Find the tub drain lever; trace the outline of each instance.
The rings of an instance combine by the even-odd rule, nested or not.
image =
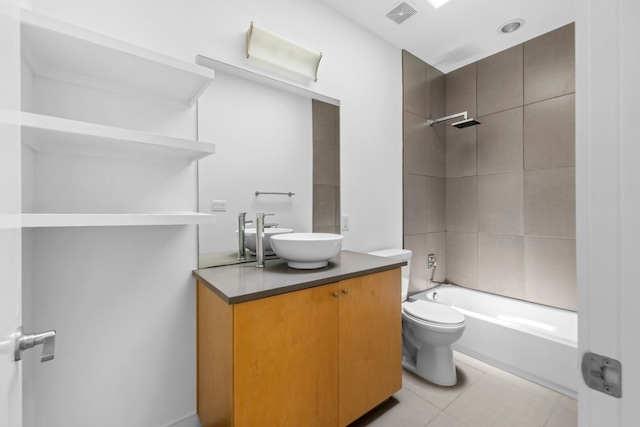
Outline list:
[[[614,397],[621,398],[621,363],[617,360],[604,356],[588,352],[584,354],[582,361],[582,372],[585,383],[591,388],[597,390]]]

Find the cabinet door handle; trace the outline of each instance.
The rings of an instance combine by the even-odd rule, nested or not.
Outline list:
[[[339,297],[339,294],[336,292],[334,292],[333,295],[336,299],[337,298]]]
[[[346,295],[350,292],[346,289],[343,289],[342,292],[345,296]]]

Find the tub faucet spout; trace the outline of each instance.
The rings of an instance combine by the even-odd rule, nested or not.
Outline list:
[[[435,273],[437,266],[436,257],[435,259],[435,254],[428,254],[428,269],[431,270],[431,275],[429,283],[430,288],[433,284],[433,281]]]

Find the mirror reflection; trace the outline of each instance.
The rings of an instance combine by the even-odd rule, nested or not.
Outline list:
[[[256,214],[260,212],[275,214],[267,219],[267,235],[283,229],[299,232],[340,232],[339,115],[339,107],[230,74],[217,72],[215,80],[198,102],[198,138],[216,143],[216,154],[200,161],[198,167],[198,199],[200,212],[216,214],[216,224],[199,226],[199,268],[255,261],[255,252],[251,246],[251,237],[255,238]],[[239,216],[245,214],[245,260],[239,259]],[[276,256],[267,252],[267,260]]]

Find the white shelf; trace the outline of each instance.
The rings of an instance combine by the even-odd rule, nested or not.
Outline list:
[[[36,151],[104,157],[136,159],[163,158],[180,158],[188,160],[196,160],[209,156],[215,152],[215,144],[179,138],[170,137],[102,125],[22,112],[21,115],[22,141]]]
[[[21,10],[21,31],[23,55],[36,76],[65,81],[110,91],[166,101],[190,107],[209,85],[215,74],[212,70],[81,28],[40,15],[27,10]]]
[[[192,212],[167,212],[163,213],[133,214],[61,214],[29,213],[22,214],[22,228],[71,227],[93,227],[116,226],[139,226],[174,225],[215,224],[216,219],[215,215]]]
[[[290,83],[282,81],[264,74],[238,67],[201,55],[196,55],[196,63],[204,67],[260,84],[291,93],[295,95],[310,99],[314,99],[340,107],[340,100],[310,90],[304,87]]]

